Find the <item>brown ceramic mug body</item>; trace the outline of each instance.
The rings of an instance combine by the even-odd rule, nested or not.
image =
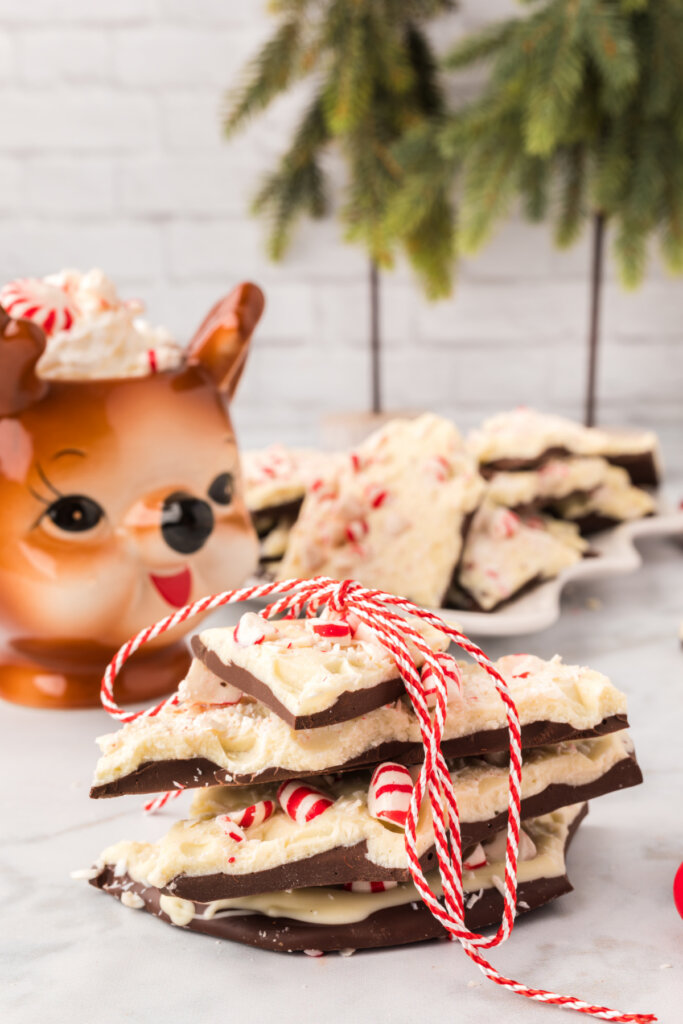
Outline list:
[[[243,285],[213,310],[191,344],[186,362],[178,370],[141,377],[111,380],[39,381],[34,374],[34,349],[41,346],[40,329],[23,321],[0,321],[0,401],[4,399],[0,429],[0,623],[5,639],[0,661],[0,696],[20,703],[56,707],[90,706],[98,703],[101,675],[119,646],[144,627],[205,594],[241,585],[257,564],[257,543],[244,501],[236,445],[227,405],[242,369],[251,332],[264,304],[256,286]],[[124,701],[150,699],[175,688],[190,661],[181,635],[197,621],[166,633],[133,657],[117,682],[117,698]]]

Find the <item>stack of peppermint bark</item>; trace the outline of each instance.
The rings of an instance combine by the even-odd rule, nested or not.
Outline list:
[[[150,717],[140,717],[99,741],[102,751],[91,794],[97,798],[195,788],[189,820],[178,821],[158,843],[120,842],[104,851],[90,874],[90,884],[118,898],[126,907],[144,910],[174,925],[270,950],[320,952],[389,946],[447,935],[419,897],[408,868],[404,831],[411,787],[423,758],[419,724],[391,655],[353,614],[269,621],[247,612],[235,628],[206,629],[193,639],[195,661],[179,688],[179,702]],[[523,753],[518,913],[532,910],[571,890],[565,866],[566,850],[592,799],[642,781],[627,730],[626,699],[604,675],[588,669],[517,653],[500,659],[495,666],[505,678],[520,717]],[[450,690],[442,744],[459,806],[464,858],[465,923],[473,930],[498,925],[502,917],[508,793],[508,736],[504,706],[483,667],[461,663],[461,687]],[[429,801],[423,802],[417,826],[417,853],[433,892],[440,892]],[[421,620],[409,621],[447,664],[448,638]]]

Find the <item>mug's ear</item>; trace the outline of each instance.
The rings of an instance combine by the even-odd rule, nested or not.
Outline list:
[[[37,376],[35,369],[38,360],[44,351],[46,342],[45,334],[39,326],[27,320],[11,318],[0,306],[0,416],[8,416],[15,415],[41,399],[48,390],[48,383]]]
[[[203,365],[210,372],[220,390],[231,397],[234,393],[246,360],[251,335],[262,314],[265,303],[263,292],[253,283],[242,283],[213,307],[195,334],[188,348],[187,365]]]

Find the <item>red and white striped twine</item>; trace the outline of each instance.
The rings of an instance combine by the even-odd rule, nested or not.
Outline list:
[[[114,680],[127,660],[139,647],[192,617],[228,604],[280,595],[259,613],[265,618],[283,614],[290,618],[313,615],[322,607],[344,614],[354,613],[360,622],[371,628],[397,665],[420,726],[425,758],[413,789],[406,825],[405,842],[412,879],[425,903],[453,940],[458,939],[466,953],[491,981],[533,1000],[557,1005],[618,1024],[650,1024],[658,1019],[652,1014],[628,1014],[541,989],[532,988],[499,974],[480,951],[496,947],[508,938],[514,925],[517,897],[517,864],[520,823],[521,781],[521,730],[518,714],[505,680],[479,647],[448,622],[405,599],[376,590],[369,590],[354,582],[319,578],[257,585],[206,597],[185,607],[145,629],[122,646],[106,670],[101,687],[101,702],[110,715],[123,723],[154,716],[180,702],[177,694],[143,712],[126,712],[116,704],[113,694]],[[468,930],[464,922],[461,833],[456,796],[441,749],[449,679],[442,661],[416,629],[406,621],[405,613],[421,619],[447,635],[488,673],[506,709],[510,757],[507,842],[504,884],[504,909],[502,921],[495,935],[488,937]],[[443,904],[432,891],[420,866],[416,845],[417,814],[426,795],[430,799],[438,864],[443,890]],[[430,711],[419,671],[408,642],[420,653],[430,671],[429,687],[436,686],[436,704]]]

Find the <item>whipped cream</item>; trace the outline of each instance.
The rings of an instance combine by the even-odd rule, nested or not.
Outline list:
[[[70,268],[46,277],[42,283],[56,289],[67,297],[74,320],[69,327],[48,334],[46,349],[37,366],[38,375],[46,379],[79,380],[145,376],[153,372],[174,369],[181,365],[184,351],[164,328],[152,326],[139,316],[144,307],[139,301],[121,301],[112,281],[98,268],[84,273]]]

